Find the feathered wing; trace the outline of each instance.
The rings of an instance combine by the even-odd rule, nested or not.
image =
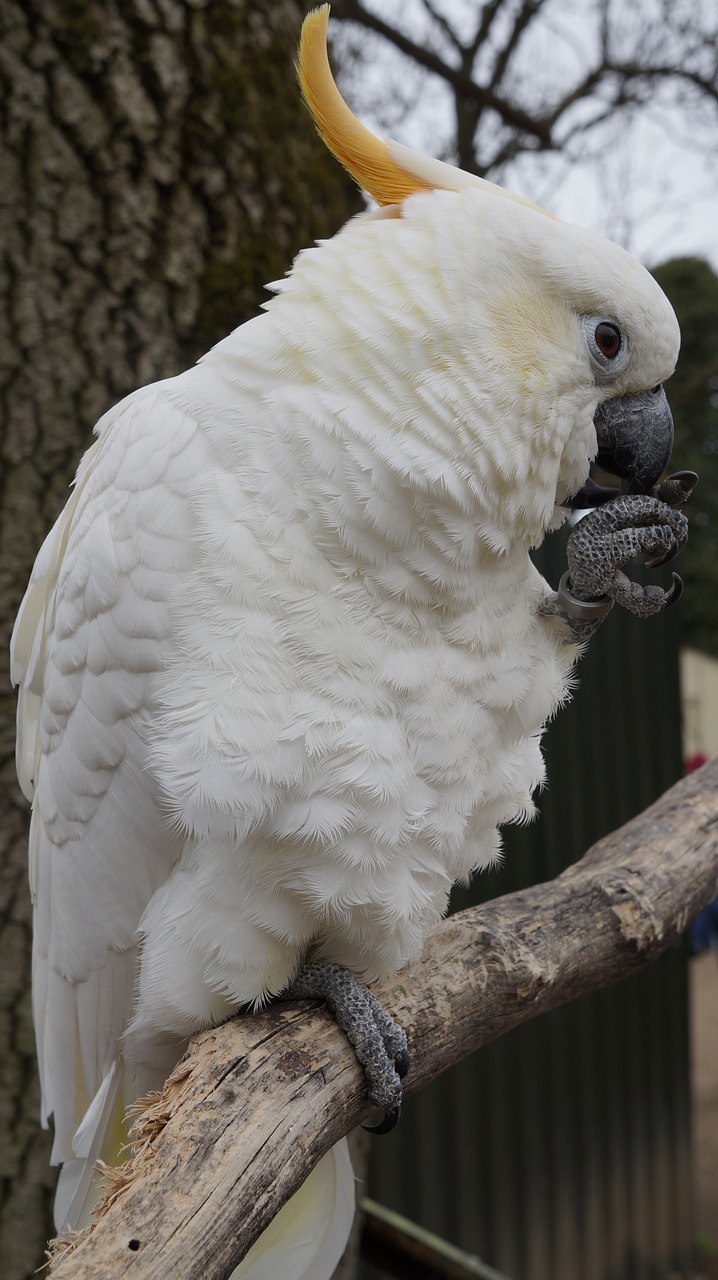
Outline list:
[[[169,604],[191,568],[190,493],[197,474],[211,469],[193,416],[175,406],[165,389],[149,388],[126,401],[99,424],[100,438],[83,460],[72,496],[42,547],[14,629],[11,656],[13,681],[18,684],[18,771],[23,791],[31,801],[30,877],[34,908],[33,1006],[41,1080],[43,1124],[54,1118],[53,1162],[63,1162],[54,1209],[58,1229],[85,1224],[94,1201],[93,1173],[98,1158],[114,1164],[125,1136],[125,1104],[163,1079],[133,1076],[122,1059],[122,1041],[137,993],[137,928],[153,894],[165,882],[181,851],[181,840],[168,819],[147,761],[154,683],[172,645]],[[354,1210],[354,1178],[345,1141],[328,1153],[235,1272],[243,1280],[267,1280],[280,1274],[287,1280],[317,1280],[332,1273],[347,1241]],[[168,1069],[182,1048],[179,1034],[174,1055],[170,1046]]]
[[[152,779],[145,767],[145,731],[153,680],[169,641],[167,601],[187,553],[187,510],[182,491],[195,424],[151,388],[125,401],[100,424],[101,438],[83,459],[74,493],[42,548],[12,636],[12,676],[18,686],[18,769],[24,792],[31,800],[30,881],[34,907],[33,1004],[41,1082],[43,1124],[54,1115],[53,1162],[67,1162],[58,1201],[63,1217],[73,1216],[88,1187],[85,1166],[104,1156],[103,1139],[134,1087],[124,1088],[118,1044],[130,1014],[136,976],[136,928],[149,899],[168,874],[177,853],[177,841],[164,822]]]

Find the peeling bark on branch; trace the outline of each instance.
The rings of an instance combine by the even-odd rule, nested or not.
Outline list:
[[[182,1276],[186,1280],[226,1276],[277,1210],[334,1142],[369,1115],[361,1072],[344,1037],[325,1009],[295,1003],[277,1006],[260,1015],[241,1017],[197,1038],[162,1093],[139,1117],[135,1163],[122,1173],[97,1224],[72,1253],[54,1263],[53,1278]],[[467,1054],[526,1020],[641,968],[675,942],[690,920],[718,891],[718,760],[678,784],[641,815],[593,847],[582,860],[554,880],[461,913],[442,923],[431,935],[420,962],[377,993],[407,1030],[413,1058],[405,1092],[415,1092]]]

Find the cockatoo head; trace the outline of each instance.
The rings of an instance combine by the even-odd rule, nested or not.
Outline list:
[[[394,238],[387,294],[399,284],[401,310],[416,309],[417,334],[431,332],[431,343],[416,341],[418,367],[405,373],[418,384],[432,379],[434,400],[442,394],[460,421],[475,411],[476,453],[465,449],[466,429],[456,426],[464,448],[463,466],[480,465],[484,495],[527,537],[539,541],[546,529],[560,522],[559,507],[596,505],[612,492],[599,490],[588,477],[594,460],[621,479],[624,492],[650,492],[669,459],[674,430],[662,383],[674,370],[679,347],[679,327],[669,302],[649,273],[618,246],[589,231],[564,223],[526,200],[472,175],[389,141],[380,141],[360,124],[338,93],[326,56],[328,4],[305,18],[297,66],[301,87],[320,134],[332,152],[382,208],[369,218],[393,221],[374,246],[386,262],[387,235]],[[373,273],[366,237],[347,244],[359,283]]]

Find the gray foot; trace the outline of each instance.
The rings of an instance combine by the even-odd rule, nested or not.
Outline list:
[[[648,568],[669,562],[684,547],[688,534],[688,524],[684,515],[656,497],[645,495],[622,495],[587,515],[572,532],[567,547],[570,594],[580,601],[593,602],[605,596],[643,618],[662,611],[678,599],[680,579],[674,578],[674,584],[668,592],[656,586],[644,587],[628,579],[620,569],[638,555],[649,555]]]
[[[331,1010],[338,1024],[347,1036],[365,1073],[370,1101],[385,1111],[384,1121],[368,1131],[376,1133],[390,1132],[400,1117],[402,1093],[402,1079],[408,1071],[409,1059],[406,1033],[386,1012],[375,996],[361,984],[352,971],[342,965],[319,961],[309,961],[304,965],[290,985],[281,994],[281,999],[322,999]]]
[[[581,520],[570,535],[567,546],[568,572],[563,576],[558,592],[548,597],[542,609],[547,615],[560,616],[570,625],[575,642],[588,640],[615,602],[641,618],[661,612],[678,601],[682,593],[682,580],[674,573],[672,586],[667,592],[656,586],[643,586],[630,580],[621,568],[639,555],[648,555],[647,567],[654,568],[669,562],[685,546],[688,530],[687,518],[675,508],[686,500],[696,480],[694,473],[677,473],[657,487],[653,494],[622,494],[593,510]]]

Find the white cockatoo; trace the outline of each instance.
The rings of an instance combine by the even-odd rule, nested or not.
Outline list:
[[[326,58],[327,5],[306,19],[300,53],[300,82],[322,137],[381,208],[355,218],[332,239],[301,254],[261,315],[240,327],[183,375],[138,390],[100,420],[66,507],[41,549],[12,637],[12,677],[19,686],[17,770],[31,806],[30,875],[35,917],[33,1000],[45,1124],[54,1116],[53,1160],[64,1164],[57,1197],[57,1226],[76,1225],[88,1208],[93,1162],[115,1158],[124,1106],[162,1082],[194,1031],[285,991],[336,990],[335,978],[382,979],[416,959],[456,880],[496,861],[500,825],[528,818],[543,774],[541,728],[566,697],[579,646],[615,599],[639,613],[656,612],[677,595],[630,584],[619,567],[639,551],[667,559],[686,537],[669,485],[655,487],[670,452],[671,420],[661,385],[673,370],[680,338],[672,309],[652,277],[620,248],[480,179],[367,133],[339,97]],[[340,1145],[305,1183],[301,1247],[278,1218],[241,1265],[239,1276],[320,1279],[333,1271],[352,1218],[352,1172]],[[588,474],[595,457],[623,477],[623,492],[587,517],[559,593],[553,593],[528,556],[573,504],[605,503]],[[401,1032],[375,1018],[388,1054],[388,1084],[374,1081],[372,1096],[395,1110],[405,1063]]]

